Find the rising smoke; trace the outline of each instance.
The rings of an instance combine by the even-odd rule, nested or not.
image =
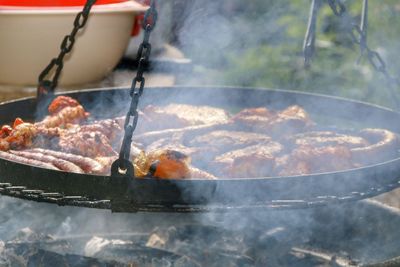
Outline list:
[[[171,17],[160,17],[160,24],[169,23],[174,31],[166,38],[182,48],[188,58],[192,59],[196,67],[192,76],[187,77],[179,83],[200,85],[211,84],[282,87],[286,89],[308,89],[324,93],[337,93],[337,88],[345,86],[349,91],[340,91],[346,96],[351,95],[365,100],[364,93],[355,92],[352,87],[366,84],[363,82],[347,83],[358,71],[345,72],[333,70],[337,65],[327,62],[315,62],[317,68],[323,66],[322,70],[328,72],[323,83],[323,79],[311,80],[318,74],[315,69],[311,69],[311,75],[302,69],[301,52],[301,44],[307,18],[309,1],[299,1],[289,7],[282,1],[174,1],[174,5],[167,2],[160,4],[161,8],[168,8]],[[309,241],[313,236],[313,229],[324,223],[314,217],[314,211],[296,211],[229,213],[207,214],[147,214],[143,213],[133,214],[121,214],[105,211],[55,206],[11,199],[1,196],[0,239],[6,240],[13,237],[19,229],[29,227],[36,231],[60,236],[103,233],[149,232],[158,227],[166,227],[184,224],[209,224],[236,231],[254,231],[260,235],[273,236],[280,243],[301,243]],[[154,102],[161,102],[156,98],[146,98],[146,92],[142,98],[141,106]],[[179,95],[172,95],[163,102],[182,101]],[[122,99],[118,99],[118,113],[127,109],[127,105],[121,105]],[[318,48],[317,57],[323,57],[325,52],[324,48]],[[215,96],[211,94],[201,96],[204,101]],[[370,83],[369,88],[376,88],[377,79]],[[291,33],[290,26],[299,28],[299,32]],[[340,64],[347,60],[352,62],[353,58],[341,58]],[[334,49],[332,42],[328,42],[327,49]],[[331,212],[339,212],[343,208],[339,206]],[[291,14],[302,15],[299,17],[286,17]],[[229,106],[229,99],[220,104]],[[337,77],[349,74],[344,80]],[[104,104],[99,104],[99,113]],[[297,47],[294,51],[283,51]],[[356,114],[357,110],[347,111]],[[377,95],[374,90],[370,95]]]

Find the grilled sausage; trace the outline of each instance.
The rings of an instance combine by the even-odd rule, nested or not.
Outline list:
[[[103,166],[97,161],[96,160],[78,155],[50,150],[38,148],[33,148],[35,149],[26,150],[27,152],[40,153],[51,156],[71,162],[75,164],[81,168],[85,173],[101,173],[103,168]]]
[[[30,159],[36,160],[42,162],[51,164],[64,171],[78,173],[84,173],[82,169],[78,166],[71,162],[51,156],[42,154],[43,153],[36,153],[24,151],[15,151],[11,150],[10,153],[19,156]]]
[[[36,160],[27,158],[9,153],[7,152],[0,151],[0,157],[7,160],[16,162],[24,164],[33,166],[38,167],[55,170],[59,170],[58,168],[51,164]]]
[[[355,148],[351,149],[352,156],[355,161],[362,164],[369,164],[390,159],[397,155],[398,153],[399,138],[396,134],[388,130],[382,129],[378,129],[368,128],[360,131],[360,135],[369,141],[371,144],[364,147]]]

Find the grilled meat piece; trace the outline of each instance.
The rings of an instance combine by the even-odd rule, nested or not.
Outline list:
[[[52,115],[47,116],[41,121],[35,124],[36,125],[40,127],[50,128],[59,127],[63,127],[63,128],[68,126],[68,124],[77,124],[85,120],[89,115],[81,105],[74,107],[66,107],[61,110],[57,113]]]
[[[56,158],[68,161],[73,163],[80,167],[85,173],[92,173],[99,174],[103,172],[104,166],[103,166],[97,161],[91,158],[85,157],[78,155],[62,152],[52,150],[37,148],[33,148],[35,149],[24,150],[27,152],[40,153],[45,155],[52,156]]]
[[[218,178],[215,176],[205,171],[192,166],[189,166],[190,173],[190,177],[193,179],[201,179],[214,180]]]
[[[0,158],[2,158],[10,161],[14,161],[19,163],[37,167],[55,170],[59,170],[58,168],[51,164],[32,159],[30,159],[12,154],[7,152],[1,151],[0,152]]]
[[[182,104],[170,104],[164,107],[149,105],[143,109],[143,113],[142,120],[138,126],[138,132],[150,131],[174,128],[180,128],[190,126],[208,124],[220,124],[227,123],[229,119],[229,115],[225,110],[218,108],[207,106],[198,106]]]
[[[266,108],[256,108],[244,109],[233,117],[233,121],[240,127],[244,127],[251,131],[280,137],[284,135],[288,135],[305,131],[314,124],[305,110],[299,106],[293,105],[279,112],[275,112],[271,111]]]
[[[3,141],[8,143],[9,144],[9,148],[18,148],[31,147],[33,138],[37,135],[38,131],[37,127],[34,125],[30,123],[21,123],[15,127]]]
[[[57,113],[66,107],[75,107],[80,105],[78,101],[70,97],[66,96],[57,96],[50,104],[48,108],[49,115],[50,114],[55,114]]]
[[[95,161],[99,162],[103,167],[101,171],[97,174],[107,175],[111,175],[111,167],[114,161],[117,160],[118,157],[116,156],[112,156],[108,157],[94,157]]]
[[[184,140],[184,144],[193,147],[201,147],[206,148],[211,153],[221,154],[227,151],[238,149],[248,146],[253,145],[265,143],[271,141],[270,137],[266,135],[255,133],[236,131],[232,131],[220,130],[218,131],[214,131],[198,136],[194,137],[193,139],[185,136],[185,139],[190,139],[192,140]]]
[[[370,144],[363,147],[352,148],[351,150],[354,160],[362,165],[370,164],[380,162],[391,159],[399,155],[399,137],[394,133],[388,130],[382,129],[374,129],[368,128],[360,131],[360,135],[369,141]]]
[[[12,149],[21,149],[29,147],[36,145],[49,145],[50,140],[55,137],[59,137],[65,130],[60,128],[50,128],[40,127],[35,124],[23,122],[14,127],[7,135],[7,136],[0,140],[0,150],[6,151],[11,148]]]
[[[64,132],[60,137],[59,142],[59,146],[62,151],[75,154],[78,154],[82,156],[94,158],[95,157],[112,156],[116,156],[117,152],[112,148],[110,140],[103,133],[98,131],[88,132],[85,131],[81,132],[77,128],[75,132],[74,130]]]
[[[203,134],[211,131],[222,130],[228,130],[232,128],[232,124],[229,122],[222,124],[206,124],[202,125],[190,126],[182,128],[172,129],[168,129],[157,131],[153,131],[139,134],[134,136],[134,139],[141,143],[145,145],[149,145],[157,140],[170,138],[174,139],[176,135],[183,137],[184,135],[188,139],[192,138],[198,135],[202,135]]]
[[[177,151],[171,150],[157,150],[151,151],[146,155],[146,161],[143,169],[141,169],[142,172],[153,177],[157,178],[166,179],[179,179],[190,178],[191,173],[189,168],[190,158],[184,154]]]
[[[19,156],[29,159],[37,160],[38,161],[51,164],[55,166],[59,169],[68,172],[80,173],[84,173],[84,171],[78,166],[71,162],[58,158],[48,155],[43,154],[38,152],[24,151],[18,151],[10,150],[10,153]]]
[[[213,167],[218,176],[223,177],[243,178],[248,177],[263,177],[272,176],[275,165],[275,157],[283,151],[283,146],[279,143],[271,141],[263,144],[259,144],[228,152],[216,157],[213,163]]]
[[[165,150],[173,150],[179,152],[188,156],[191,160],[192,164],[203,169],[207,167],[214,157],[216,153],[211,151],[208,147],[190,147],[182,144],[183,142],[182,135],[175,135],[170,139],[166,138],[160,139],[146,147],[146,151]]]
[[[83,131],[89,132],[92,131],[97,131],[101,132],[108,138],[112,141],[113,141],[120,138],[123,134],[124,128],[124,122],[125,118],[119,117],[112,119],[106,119],[102,120],[94,121],[89,124],[81,125],[80,127],[82,132]]]
[[[68,126],[68,124],[76,124],[86,120],[89,114],[79,103],[79,102],[74,99],[70,97],[62,96],[57,96],[52,102],[49,106],[48,110],[50,115],[46,116],[42,121],[35,123],[35,126],[39,127],[48,128],[52,128],[59,127],[63,128]]]
[[[0,139],[0,151],[8,151],[10,149],[10,145],[7,141],[3,140]]]
[[[352,160],[352,155],[350,149],[344,146],[330,146],[322,147],[300,146],[294,150],[289,154],[277,159],[277,166],[276,170],[278,174],[282,176],[295,175],[301,175],[313,173],[317,173],[335,171],[350,169],[355,166]]]
[[[369,144],[367,140],[362,137],[358,136],[342,134],[330,131],[312,131],[292,136],[286,139],[291,145],[298,146],[310,146],[314,147],[331,146],[345,146],[349,148],[365,147]]]

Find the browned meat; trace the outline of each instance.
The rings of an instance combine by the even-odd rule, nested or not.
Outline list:
[[[45,149],[37,148],[33,148],[35,149],[26,150],[24,150],[28,152],[39,153],[68,161],[73,163],[80,167],[85,173],[93,173],[97,174],[102,172],[103,168],[103,167],[100,163],[95,160],[90,158],[68,153]]]
[[[118,117],[114,119],[107,119],[95,121],[89,124],[84,125],[80,126],[80,131],[84,132],[88,132],[97,131],[102,133],[108,138],[113,141],[113,140],[117,139],[123,135],[124,130],[123,125],[125,120],[120,117]]]
[[[97,174],[110,175],[111,173],[111,166],[115,160],[117,160],[118,157],[116,156],[112,156],[108,157],[96,157],[95,160],[100,163],[103,167],[102,170]]]
[[[299,106],[295,105],[289,107],[282,111],[278,112],[272,112],[265,108],[258,108],[244,109],[233,117],[233,121],[240,127],[244,127],[252,131],[277,136],[279,137],[284,135],[288,135],[304,131],[314,124],[309,117],[308,113],[302,108]]]
[[[352,155],[349,148],[342,146],[312,147],[308,146],[301,146],[292,151],[292,153],[277,159],[277,166],[276,170],[278,174],[283,176],[294,175],[300,175],[343,170],[352,168],[355,166],[352,161]]]
[[[216,157],[213,164],[214,169],[218,176],[235,178],[256,177],[261,177],[272,176],[275,165],[275,158],[283,149],[282,145],[276,142],[271,141],[263,144],[259,144],[228,152]]]
[[[2,158],[10,161],[14,161],[19,163],[37,167],[55,170],[59,170],[58,168],[51,164],[32,159],[30,159],[12,154],[7,152],[0,151],[0,158]]]
[[[10,149],[10,145],[7,141],[3,140],[0,139],[0,151],[8,151]]]
[[[52,128],[57,127],[65,127],[69,124],[79,123],[85,120],[89,115],[80,104],[79,106],[69,107],[69,106],[62,109],[57,113],[48,116],[44,118],[41,122],[35,123],[38,127]]]
[[[206,124],[220,124],[227,123],[229,119],[229,115],[225,110],[208,106],[198,106],[182,104],[170,104],[164,107],[149,105],[143,109],[143,114],[141,124],[140,122],[138,132],[175,128],[180,128],[190,126]]]
[[[211,151],[206,147],[192,147],[186,146],[182,144],[182,135],[174,135],[171,139],[167,138],[160,139],[146,147],[146,151],[165,150],[172,150],[177,151],[190,157],[191,161],[195,166],[203,168],[207,167],[217,152]]]
[[[84,173],[82,169],[78,166],[71,162],[62,159],[47,155],[38,152],[20,151],[16,151],[10,150],[10,153],[19,156],[29,159],[37,160],[38,161],[51,164],[55,166],[59,169],[68,172],[80,173]]]
[[[307,133],[298,134],[288,138],[287,141],[292,144],[296,146],[310,146],[314,147],[329,146],[345,146],[351,148],[364,147],[368,145],[368,141],[362,137],[358,136],[342,134],[337,133],[330,131],[312,131]]]
[[[368,164],[376,163],[394,158],[394,157],[399,155],[398,148],[399,150],[399,137],[394,133],[388,130],[382,129],[368,129],[364,129],[360,131],[360,135],[366,139],[371,143],[365,146],[351,149],[352,154],[355,161],[363,165]]]
[[[215,176],[203,170],[196,168],[192,166],[189,166],[190,173],[190,177],[193,179],[202,179],[213,180],[218,179]]]
[[[48,108],[49,115],[50,114],[55,114],[57,113],[66,107],[75,107],[80,105],[80,104],[77,100],[67,96],[57,96],[50,104]]]
[[[202,125],[190,126],[182,128],[172,129],[168,129],[157,131],[153,131],[139,134],[134,136],[134,139],[143,144],[148,145],[160,139],[175,138],[175,136],[179,136],[183,137],[184,135],[188,140],[198,135],[201,135],[208,132],[218,130],[228,130],[232,128],[232,123],[229,122],[225,124],[206,124]]]
[[[178,179],[191,178],[191,173],[189,167],[190,162],[190,158],[186,155],[177,151],[171,150],[156,150],[154,151],[150,151],[146,156],[146,163],[141,170],[144,173],[146,173],[153,177],[157,178],[166,179]]]
[[[68,131],[61,135],[59,141],[59,146],[61,150],[69,153],[78,154],[82,156],[94,158],[94,157],[113,156],[117,155],[117,152],[112,148],[110,140],[101,132],[97,131],[89,132],[81,132],[79,130],[75,131]]]
[[[227,151],[238,149],[248,146],[265,143],[271,141],[270,137],[266,135],[255,133],[235,131],[229,131],[221,130],[219,131],[214,131],[195,137],[191,140],[184,140],[184,144],[193,147],[201,147],[206,148],[211,153],[221,154]]]

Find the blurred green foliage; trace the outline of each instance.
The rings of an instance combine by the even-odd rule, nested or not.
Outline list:
[[[205,37],[196,37],[202,30],[196,30],[195,18],[187,28],[194,27],[193,34],[188,36],[188,42],[182,47],[198,66],[195,72],[195,78],[186,80],[185,83],[200,82],[210,84],[264,87],[298,90],[343,96],[393,107],[394,103],[389,88],[382,75],[373,71],[373,69],[363,57],[359,65],[355,63],[360,54],[359,48],[353,44],[350,37],[346,32],[349,23],[337,18],[326,3],[321,9],[318,17],[316,51],[310,69],[305,69],[303,65],[302,46],[307,24],[311,0],[255,0],[251,1],[225,0],[208,7],[202,6],[198,16],[198,24],[213,30]],[[398,52],[400,48],[400,0],[369,0],[369,11],[368,46],[379,52],[387,63],[388,71],[394,76],[400,75],[400,58]],[[362,5],[362,0],[348,0],[344,2],[349,12],[355,21],[359,23]],[[396,93],[400,94],[400,88],[393,87]]]

